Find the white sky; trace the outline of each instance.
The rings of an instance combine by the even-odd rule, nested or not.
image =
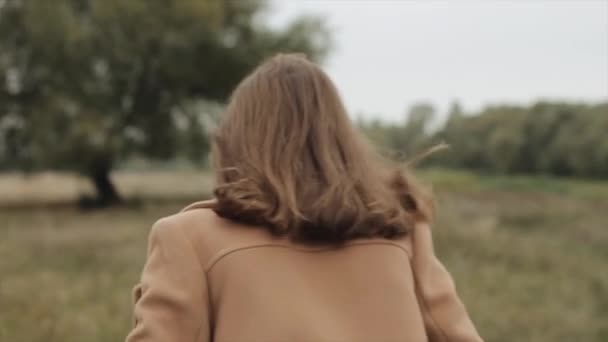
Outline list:
[[[326,18],[334,36],[335,45],[324,65],[325,69],[336,83],[352,116],[375,117],[392,121],[402,120],[408,107],[418,101],[429,101],[435,105],[439,113],[444,115],[453,99],[458,99],[466,111],[476,111],[486,104],[503,102],[526,103],[539,99],[583,100],[594,101],[608,100],[608,0],[592,1],[531,0],[493,1],[434,1],[274,0],[269,19],[273,25],[282,26],[294,17],[305,13],[318,14]]]

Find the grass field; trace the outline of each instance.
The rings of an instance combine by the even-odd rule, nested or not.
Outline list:
[[[432,184],[438,196],[439,217],[435,229],[435,242],[438,253],[455,278],[459,291],[480,331],[487,341],[568,341],[608,342],[608,183],[523,177],[482,177],[463,172],[429,171],[421,175]],[[27,178],[15,175],[0,176],[0,318],[0,342],[89,342],[122,340],[131,326],[131,286],[136,282],[144,260],[148,229],[156,219],[174,212],[188,202],[188,198],[202,197],[209,189],[209,176],[192,173],[156,173],[140,174],[120,173],[115,178],[126,195],[132,197],[152,197],[158,199],[135,207],[83,212],[66,205],[52,205],[55,201],[63,203],[88,187],[84,182],[64,175],[48,174]]]

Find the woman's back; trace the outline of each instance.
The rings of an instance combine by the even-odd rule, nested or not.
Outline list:
[[[352,240],[340,245],[310,245],[290,242],[287,238],[272,236],[267,230],[245,225],[218,217],[214,212],[195,202],[180,213],[158,221],[151,232],[147,263],[140,284],[135,288],[136,309],[135,313],[136,325],[127,340],[134,341],[409,341],[481,341],[456,295],[451,278],[434,256],[427,226],[415,227],[421,233],[394,240],[379,238]]]
[[[148,258],[140,282],[135,291],[137,325],[128,338],[128,342],[237,341],[426,341],[481,341],[456,294],[451,278],[434,255],[429,224],[433,215],[432,199],[399,164],[385,159],[372,148],[351,123],[334,83],[319,67],[302,56],[280,54],[263,63],[241,82],[234,91],[212,139],[212,164],[216,177],[213,200],[192,204],[181,213],[158,221],[150,235]]]

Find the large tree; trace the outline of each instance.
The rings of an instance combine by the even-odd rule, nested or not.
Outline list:
[[[182,142],[189,142],[189,158],[199,159],[207,153],[204,119],[197,105],[202,100],[223,101],[237,82],[261,60],[278,51],[302,51],[315,60],[323,57],[328,47],[328,35],[323,22],[313,17],[301,17],[283,30],[272,29],[266,24],[267,7],[264,1],[184,0],[0,0],[0,167],[25,170],[48,169],[64,169],[77,171],[90,178],[96,188],[99,204],[108,205],[121,200],[108,175],[117,162],[135,154],[156,158],[171,158],[184,150]]]

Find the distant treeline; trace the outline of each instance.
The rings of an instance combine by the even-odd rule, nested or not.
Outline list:
[[[431,146],[444,142],[450,145],[450,150],[437,154],[425,161],[423,165],[430,165],[472,169],[485,172],[543,174],[608,179],[608,103],[590,105],[584,104],[540,102],[529,106],[490,106],[478,113],[463,113],[458,103],[453,104],[446,122],[439,129],[431,130],[429,126],[433,116],[433,107],[427,104],[420,104],[412,107],[407,120],[402,124],[389,124],[378,121],[358,122],[363,130],[382,150],[397,152],[406,158],[411,158]]]

